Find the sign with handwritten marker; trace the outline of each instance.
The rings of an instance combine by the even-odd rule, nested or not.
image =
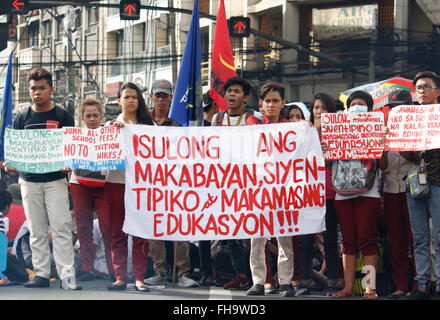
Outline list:
[[[384,124],[384,116],[382,112],[341,112],[337,113],[325,113],[321,115],[321,121],[322,141],[327,143],[328,151],[325,155],[325,160],[331,160],[370,159],[376,159],[381,157],[383,150],[381,143],[381,137],[383,136]]]
[[[403,105],[395,107],[390,111],[387,125],[389,129],[389,133],[385,141],[385,149],[393,151],[420,151],[440,148],[440,104],[432,105]]]
[[[120,170],[125,168],[124,140],[120,128],[113,126],[105,126],[96,129],[92,129],[75,127],[65,127],[63,133],[63,153],[66,166],[73,169],[83,169],[93,171]]]
[[[58,171],[64,166],[62,142],[63,138],[63,129],[43,129],[21,130],[17,130],[6,128],[5,135],[5,161],[7,166],[15,167],[19,171],[40,174],[51,172]]]
[[[232,239],[285,236],[322,232],[325,228],[325,166],[317,131],[305,122],[233,127],[171,127],[127,125],[123,128],[126,150],[125,218],[123,232],[147,239],[180,240]]]

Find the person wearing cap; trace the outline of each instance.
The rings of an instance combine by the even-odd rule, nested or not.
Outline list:
[[[416,274],[415,279],[418,289],[413,291],[408,295],[402,298],[412,300],[423,300],[430,299],[430,295],[429,286],[431,278],[431,255],[430,251],[431,245],[431,234],[433,241],[433,245],[435,249],[435,264],[433,268],[436,278],[435,296],[440,296],[440,149],[431,149],[431,150],[400,152],[404,157],[415,165],[420,165],[422,159],[426,166],[427,180],[430,189],[430,193],[422,199],[416,199],[409,193],[407,193],[407,198],[411,229],[414,241],[414,256],[416,268]],[[434,72],[428,71],[423,71],[416,74],[413,80],[416,96],[418,104],[423,105],[438,104],[438,100],[440,96],[440,76]],[[432,231],[429,222],[430,218],[432,225]]]
[[[383,150],[384,155],[379,160],[380,167],[383,170],[382,177],[384,185],[382,194],[384,203],[384,210],[387,232],[387,236],[390,254],[391,270],[392,280],[395,286],[396,290],[387,296],[388,299],[398,299],[412,289],[409,287],[411,275],[408,260],[408,247],[411,252],[411,262],[414,270],[415,267],[413,243],[409,220],[406,192],[406,183],[404,178],[408,171],[413,165],[412,163],[401,156],[399,152]],[[390,110],[399,105],[412,105],[412,97],[409,91],[401,89],[397,89],[389,93],[387,104]]]
[[[178,268],[178,286],[185,287],[193,287],[198,286],[197,282],[189,277],[191,269],[190,252],[189,242],[183,241],[179,241],[167,242],[160,240],[149,240],[150,250],[153,261],[153,268],[156,274],[145,280],[146,285],[163,285],[166,280],[166,248],[172,246],[165,246],[171,244],[174,249],[175,257],[174,263]],[[170,81],[164,79],[160,79],[153,82],[151,92],[149,96],[153,103],[153,110],[150,112],[155,126],[181,126],[178,122],[169,118],[170,105],[173,97],[172,92],[172,85]]]
[[[162,126],[180,126],[176,121],[172,120],[169,116],[170,105],[173,97],[172,90],[172,85],[170,81],[163,79],[153,81],[151,92],[149,96],[153,104],[153,109],[151,112],[151,116],[155,125]]]

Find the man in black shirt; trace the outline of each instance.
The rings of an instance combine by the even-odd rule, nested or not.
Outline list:
[[[24,287],[50,287],[49,279],[51,268],[50,264],[49,227],[52,235],[53,252],[58,274],[61,280],[70,276],[74,270],[74,255],[72,239],[72,217],[69,211],[68,184],[66,172],[60,171],[41,174],[21,172],[19,182],[23,200],[23,204],[30,232],[30,244],[32,252],[32,261],[36,275],[33,281],[26,283]],[[14,129],[49,129],[60,128],[64,126],[74,126],[74,119],[67,111],[54,105],[51,99],[54,89],[52,81],[52,74],[43,68],[33,68],[28,76],[29,90],[33,105],[23,110],[15,117],[13,125]],[[6,171],[14,171],[15,168],[8,167]]]

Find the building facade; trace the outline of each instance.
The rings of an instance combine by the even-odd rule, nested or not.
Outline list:
[[[338,1],[312,0],[224,0],[227,18],[234,16],[250,17],[253,32],[249,38],[230,38],[238,74],[249,79],[254,87],[250,103],[256,105],[256,91],[267,80],[279,81],[286,86],[286,100],[310,102],[316,92],[326,92],[336,97],[342,91],[355,86],[396,76],[411,78],[420,70],[440,71],[439,57],[440,5],[437,1],[421,0],[342,0]],[[175,83],[189,28],[194,1],[180,0],[141,0],[142,5],[150,6],[151,10],[142,9],[140,19],[133,21],[120,20],[117,0],[102,0],[99,5],[60,6],[31,11],[26,16],[17,16],[16,37],[20,42],[11,42],[7,49],[0,53],[0,59],[5,62],[9,52],[16,46],[14,62],[14,104],[16,111],[30,104],[26,76],[33,66],[43,66],[54,73],[55,89],[54,102],[74,112],[83,99],[94,96],[105,105],[107,118],[111,118],[120,112],[116,94],[123,83],[129,81],[136,83],[143,90],[147,103],[150,86],[155,79],[167,79]],[[202,55],[203,93],[209,89],[211,60],[219,0],[199,0]]]

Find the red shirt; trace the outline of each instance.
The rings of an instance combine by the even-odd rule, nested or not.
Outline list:
[[[16,235],[26,219],[24,208],[23,206],[14,204],[12,202],[11,207],[11,208],[7,216],[9,220],[9,231],[7,235],[7,237],[9,241],[15,239]]]

